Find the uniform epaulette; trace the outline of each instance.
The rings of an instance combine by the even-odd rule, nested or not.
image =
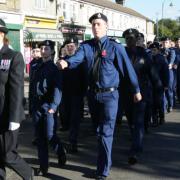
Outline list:
[[[110,41],[120,44],[122,43],[117,39],[111,38],[110,38]]]

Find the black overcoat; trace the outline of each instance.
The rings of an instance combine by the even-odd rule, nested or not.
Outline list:
[[[7,46],[5,45],[1,48],[0,53],[0,131],[1,133],[8,130],[9,124],[11,122],[15,122],[19,123],[25,118],[24,113],[23,103],[24,93],[24,62],[22,54],[11,49]]]

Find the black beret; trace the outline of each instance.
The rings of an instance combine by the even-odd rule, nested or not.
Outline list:
[[[160,45],[158,42],[156,42],[152,43],[149,47],[149,49],[155,48],[160,49],[161,46]]]
[[[122,35],[124,38],[128,35],[135,35],[133,36],[138,37],[139,31],[135,29],[131,28],[126,30],[125,30]]]
[[[89,22],[92,23],[93,20],[96,19],[101,19],[105,21],[106,22],[108,22],[108,20],[106,16],[104,14],[100,13],[96,13],[94,14],[89,18]]]
[[[63,45],[66,45],[72,43],[78,44],[78,39],[75,35],[74,37],[70,37],[66,39]]]
[[[50,40],[46,40],[42,42],[41,42],[39,46],[39,47],[44,46],[49,46],[53,51],[55,44],[55,42]]]
[[[140,37],[144,38],[144,34],[139,32],[138,35],[138,37]]]
[[[39,44],[34,42],[32,44],[32,49],[34,49],[39,48]]]
[[[168,37],[163,37],[162,36],[161,41],[169,41],[171,39]]]
[[[2,32],[6,34],[8,33],[8,28],[7,30],[6,24],[1,18],[0,21],[0,32]]]

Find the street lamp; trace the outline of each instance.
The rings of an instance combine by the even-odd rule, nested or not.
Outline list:
[[[161,22],[162,26],[161,25],[162,28],[161,29],[162,33],[161,33],[163,37],[163,25],[164,11],[164,7],[166,0],[164,0],[162,3],[162,24]],[[173,3],[172,2],[168,5],[171,7],[173,7]]]

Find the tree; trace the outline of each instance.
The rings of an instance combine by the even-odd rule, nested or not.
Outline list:
[[[180,22],[179,24],[180,17],[178,17],[177,20],[167,19],[163,19],[162,21],[162,19],[157,22],[159,24],[156,24],[155,25],[155,33],[156,31],[157,25],[158,25],[158,30],[159,34],[158,35],[156,34],[159,38],[166,36],[171,38],[172,39],[176,39],[174,38],[180,37]]]

